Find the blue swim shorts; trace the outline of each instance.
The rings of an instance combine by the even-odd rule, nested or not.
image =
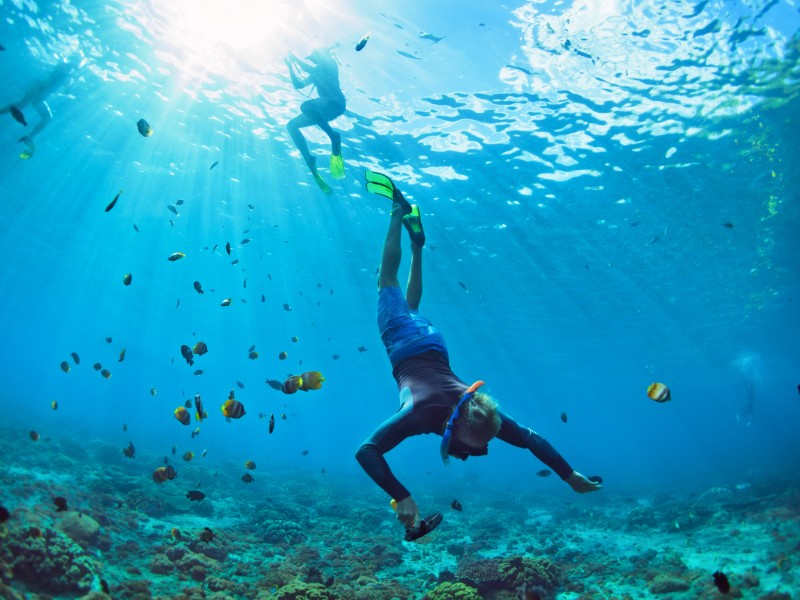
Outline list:
[[[426,318],[421,316],[418,311],[412,311],[409,307],[401,290],[396,285],[379,289],[378,306],[378,325],[383,343],[393,367],[406,358],[424,353],[430,350],[435,350],[441,353],[445,358],[449,359],[445,341],[443,335]]]

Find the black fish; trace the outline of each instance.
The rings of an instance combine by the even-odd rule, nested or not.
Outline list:
[[[254,481],[254,477],[248,473],[242,476],[242,481],[246,483],[251,483]]]
[[[200,294],[204,294],[204,291],[200,282],[196,280],[193,284],[194,289]]]
[[[422,59],[407,52],[399,50],[396,50],[396,53],[407,58],[408,58],[416,60],[422,60]]]
[[[125,456],[132,459],[135,457],[135,448],[132,442],[129,442],[129,446],[122,451]]]
[[[370,33],[367,33],[359,40],[355,47],[356,52],[357,51],[361,51],[366,45],[370,37]]]
[[[176,215],[178,215],[179,214],[177,208],[173,205],[168,203],[167,208]]]
[[[187,363],[191,366],[194,364],[193,358],[193,354],[189,346],[185,345],[181,345],[180,351],[182,355],[185,359]]]
[[[28,126],[26,120],[21,110],[14,106],[10,107],[10,113],[15,120],[24,126]]]
[[[67,500],[63,497],[59,496],[52,499],[56,507],[57,512],[68,511],[67,504]]]
[[[717,588],[721,593],[726,594],[730,591],[731,587],[729,581],[725,574],[720,571],[716,571],[713,575],[714,583]]]
[[[734,227],[734,225],[732,223],[728,222],[722,224],[723,227],[728,228],[730,229]]]
[[[240,389],[244,389],[245,387],[245,386],[242,382],[237,380],[235,383]]]
[[[206,496],[201,491],[193,490],[186,493],[186,497],[191,501],[198,501],[196,502],[202,501]]]
[[[366,347],[362,345],[363,346],[359,346],[357,350],[362,353],[367,351],[367,349]]]
[[[454,510],[458,511],[462,511],[463,508],[461,503],[456,499],[454,499],[451,503],[451,508]]]
[[[120,190],[109,204],[105,207],[105,212],[108,212],[113,209],[123,191],[124,190]]]
[[[458,285],[466,291],[468,291],[468,289],[466,285],[461,281],[458,281]]]
[[[0,523],[4,523],[6,521],[10,518],[10,513],[6,507],[0,506]]]
[[[227,242],[225,246],[226,251],[229,256],[231,253],[231,246],[230,242]]]
[[[210,170],[211,170],[216,167],[219,163],[219,161],[216,161],[212,163],[209,169]]]
[[[552,473],[552,471],[548,469],[542,469],[536,473],[537,476],[544,477],[550,476]]]
[[[419,36],[419,39],[428,40],[434,42],[432,43],[437,43],[444,39],[445,36],[439,37],[432,34],[427,33]]]
[[[176,201],[176,205],[179,206],[184,204],[184,200],[182,199],[180,199]]]
[[[564,412],[562,412],[560,416],[561,420],[563,423],[567,423],[568,422],[568,418],[566,413]]]
[[[133,229],[138,233],[140,231],[137,225],[135,224],[133,224]]]
[[[269,427],[269,433],[271,434],[274,430],[275,425],[275,421],[274,414],[270,414]]]
[[[276,390],[280,391],[282,388],[282,384],[280,381],[269,379],[268,379],[264,382],[266,383],[271,387]]]
[[[291,306],[287,303],[284,303],[283,305],[283,309],[288,312],[291,312],[292,310]]]
[[[75,364],[80,364],[80,359],[79,355],[75,352],[72,352],[71,355]]]
[[[202,423],[204,416],[205,418],[205,413],[203,409],[202,401],[201,397],[199,393],[197,393],[194,399],[194,403],[196,410],[196,419]]]
[[[137,123],[137,128],[139,133],[144,137],[149,137],[154,132],[146,120],[142,118]]]

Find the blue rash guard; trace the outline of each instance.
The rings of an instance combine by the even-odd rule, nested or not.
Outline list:
[[[468,386],[451,371],[443,336],[430,322],[415,311],[410,311],[398,287],[387,287],[380,289],[378,319],[381,335],[393,366],[393,371],[400,393],[401,407],[395,414],[380,425],[357,451],[356,458],[366,472],[391,498],[400,501],[412,495],[393,474],[383,455],[412,435],[435,433],[441,435],[453,409]],[[502,423],[497,438],[516,447],[528,449],[564,480],[574,471],[563,457],[542,437],[530,429],[523,427],[502,411],[498,411]]]

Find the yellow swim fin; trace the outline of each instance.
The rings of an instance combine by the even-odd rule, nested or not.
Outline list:
[[[342,155],[340,153],[339,155],[331,154],[330,159],[330,171],[333,178],[338,180],[345,178],[344,164]]]

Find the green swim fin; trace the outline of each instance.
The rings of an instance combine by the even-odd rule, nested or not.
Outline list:
[[[329,195],[333,193],[333,190],[317,172],[313,174],[315,180],[317,184],[323,192]]]
[[[344,162],[341,154],[337,155],[331,153],[330,160],[330,171],[333,178],[339,180],[345,178]]]
[[[412,210],[412,206],[404,197],[402,193],[394,184],[390,178],[382,173],[366,170],[365,177],[367,182],[366,186],[368,191],[388,198],[401,205],[403,209],[403,214],[409,214]]]
[[[19,154],[19,158],[24,159],[29,159],[35,154],[36,147],[33,141],[27,136],[24,136],[17,141],[24,143],[28,147]]]
[[[403,217],[403,224],[406,228],[413,243],[421,247],[423,247],[425,243],[425,236],[421,221],[421,215],[417,205],[413,203],[411,212]]]

